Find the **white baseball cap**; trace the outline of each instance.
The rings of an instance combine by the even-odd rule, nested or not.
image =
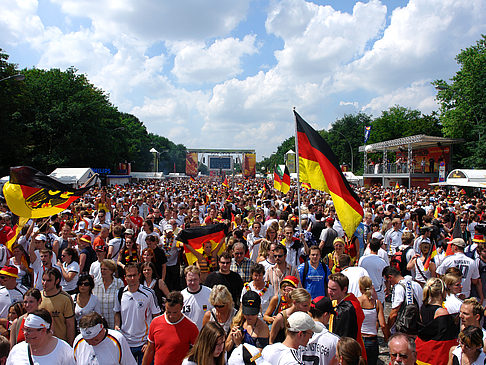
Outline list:
[[[324,327],[321,322],[315,322],[308,314],[304,312],[299,311],[293,313],[288,319],[288,323],[289,325],[288,330],[292,332],[296,332],[305,331],[311,330],[316,333],[320,333]]]
[[[246,343],[244,343],[235,348],[228,360],[227,365],[270,365],[270,363],[264,360],[259,349],[254,346]]]
[[[372,234],[372,238],[378,239],[380,240],[384,239],[384,237],[381,232],[375,232]]]

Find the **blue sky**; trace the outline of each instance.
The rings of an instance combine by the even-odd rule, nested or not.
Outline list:
[[[458,69],[453,57],[461,50],[472,45],[486,32],[486,0],[375,0],[360,2],[346,0],[328,1],[284,0],[180,0],[176,1],[126,0],[3,0],[0,4],[0,46],[19,67],[60,68],[75,67],[97,86],[109,93],[111,102],[122,111],[134,114],[153,132],[167,137],[190,148],[255,148],[258,160],[273,152],[279,144],[294,132],[292,107],[296,107],[303,118],[318,128],[327,128],[346,113],[364,112],[376,116],[391,106],[398,104],[428,113],[437,109],[434,88],[429,84],[436,79],[450,79]]]

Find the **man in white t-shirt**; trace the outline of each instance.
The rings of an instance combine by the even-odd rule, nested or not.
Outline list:
[[[248,248],[250,253],[250,258],[255,264],[257,260],[260,244],[262,240],[264,237],[260,234],[261,228],[261,223],[257,221],[255,221],[252,226],[252,232],[248,234],[247,239]]]
[[[349,278],[349,282],[348,289],[348,293],[352,293],[358,298],[361,294],[359,287],[359,278],[366,276],[370,276],[365,268],[358,266],[350,266],[351,260],[350,256],[346,254],[341,254],[338,259],[339,261],[339,265],[342,269],[342,273]]]
[[[388,253],[381,246],[383,242],[383,235],[379,232],[374,232],[372,235],[372,239],[378,239],[380,243],[380,247],[377,252],[377,255],[381,258],[386,262],[387,266],[389,265],[389,260]],[[368,246],[364,251],[363,256],[371,255],[371,251],[369,245]]]
[[[160,312],[155,294],[153,290],[140,284],[140,271],[136,264],[126,264],[125,269],[126,274],[125,277],[128,286],[119,289],[118,296],[115,300],[114,310],[115,314],[115,329],[121,332],[126,338],[132,353],[136,360],[140,362],[143,357],[144,351],[147,345],[147,329],[151,322],[153,317],[157,316]]]
[[[457,267],[462,273],[462,293],[467,299],[470,295],[471,285],[475,285],[480,298],[480,304],[484,300],[481,282],[478,267],[475,261],[464,254],[464,249],[466,245],[465,241],[461,238],[456,238],[451,241],[453,255],[447,256],[436,270],[437,274],[444,275],[447,269],[451,267]]]
[[[389,329],[393,329],[401,304],[409,298],[414,298],[419,308],[422,306],[423,291],[421,286],[417,282],[413,281],[411,276],[407,276],[403,277],[400,272],[400,271],[393,267],[387,267],[384,271],[384,277],[387,285],[391,286],[393,285],[391,310],[387,324]]]
[[[373,286],[377,295],[378,300],[384,303],[385,297],[385,284],[383,276],[383,269],[389,265],[385,262],[382,258],[378,256],[378,251],[380,248],[381,243],[379,239],[372,238],[369,245],[370,250],[371,254],[363,256],[359,259],[358,266],[363,267],[368,273],[373,283]]]
[[[315,333],[309,341],[307,345],[299,347],[299,351],[301,356],[302,361],[306,364],[313,364],[328,365],[335,359],[337,343],[340,337],[328,331],[326,327],[319,333]],[[313,320],[324,325],[328,325],[331,312],[334,313],[332,302],[328,297],[321,296],[313,299],[311,305],[310,312],[312,316]]]
[[[182,313],[194,322],[200,331],[202,328],[204,314],[213,308],[209,301],[211,290],[207,287],[200,284],[200,270],[196,265],[187,266],[184,271],[187,287],[181,292],[184,299],[184,303],[182,309]]]
[[[285,340],[281,343],[276,343],[265,347],[262,352],[262,355],[265,360],[275,365],[288,365],[303,364],[298,350],[300,346],[306,346],[314,333],[321,333],[324,327],[320,322],[316,322],[305,312],[298,311],[290,315],[287,321],[288,323],[287,331]]]
[[[115,226],[113,230],[114,238],[108,241],[108,249],[107,258],[111,259],[117,262],[119,253],[123,249],[124,243],[124,239],[122,238],[123,232],[123,227],[121,226]]]
[[[110,329],[104,328],[102,316],[95,312],[91,312],[82,317],[79,323],[80,333],[76,338],[73,345],[74,351],[74,359],[76,364],[83,365],[87,364],[120,365],[137,365],[136,361],[131,353],[130,348],[125,338],[120,332]]]
[[[16,279],[18,278],[18,269],[14,266],[6,265],[0,269],[0,318],[7,318],[9,310],[10,305],[16,302],[23,302],[23,296],[27,290],[27,288],[21,284],[18,284]]]

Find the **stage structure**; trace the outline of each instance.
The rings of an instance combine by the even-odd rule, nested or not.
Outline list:
[[[201,162],[207,166],[211,177],[226,174],[234,174],[234,166],[236,162],[242,167],[242,173],[244,177],[255,177],[256,173],[256,155],[255,150],[245,149],[187,149],[186,167],[186,175],[194,175],[194,161]]]
[[[359,151],[364,153],[364,186],[368,187],[379,183],[384,187],[393,187],[397,185],[408,187],[420,187],[427,188],[430,183],[445,181],[448,172],[454,168],[451,166],[453,145],[462,142],[463,140],[424,135],[422,134],[367,145],[359,147]],[[378,152],[380,156],[376,157]]]

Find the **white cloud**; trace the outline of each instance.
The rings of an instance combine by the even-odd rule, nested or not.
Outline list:
[[[242,72],[241,62],[241,58],[246,55],[256,54],[257,50],[255,43],[256,35],[247,35],[241,40],[233,38],[228,38],[216,40],[208,47],[202,42],[177,42],[168,45],[171,52],[175,54],[174,65],[172,72],[180,82],[189,83],[221,82]]]
[[[64,13],[74,17],[84,16],[90,18],[97,33],[103,34],[109,39],[116,37],[120,34],[131,34],[142,40],[153,41],[162,39],[167,40],[190,40],[197,39],[201,40],[210,37],[225,35],[233,29],[245,18],[249,4],[249,0],[208,0],[204,1],[196,0],[163,1],[143,0],[51,0],[59,5]]]
[[[429,113],[438,108],[438,105],[433,95],[434,89],[432,85],[430,84],[431,80],[424,80],[420,81],[412,82],[411,86],[398,89],[391,92],[374,98],[366,105],[362,107],[362,111],[373,114],[376,118],[380,115],[382,111],[386,110],[395,105],[398,105],[419,110],[425,114]]]

